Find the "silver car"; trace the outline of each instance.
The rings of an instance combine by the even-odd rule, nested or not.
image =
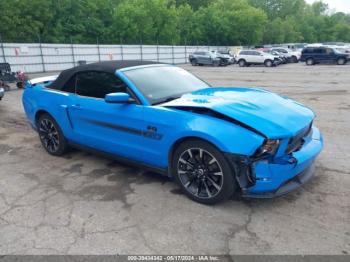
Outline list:
[[[197,51],[190,55],[189,56],[189,62],[194,66],[199,65],[203,65],[222,66],[227,66],[229,63],[228,58],[223,57],[220,55],[219,57],[218,54],[216,52],[204,51]]]

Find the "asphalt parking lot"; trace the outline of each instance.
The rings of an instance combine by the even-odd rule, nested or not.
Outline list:
[[[41,146],[37,135],[26,122],[21,103],[21,91],[9,91],[0,103],[0,254],[294,254],[350,254],[350,66],[336,66],[330,65],[306,67],[302,64],[292,64],[274,68],[257,67],[241,68],[232,66],[223,68],[183,66],[213,85],[261,87],[293,98],[311,107],[318,115],[316,123],[323,133],[325,140],[325,149],[317,160],[317,176],[304,187],[281,198],[270,200],[244,200],[236,199],[214,206],[200,205],[186,198],[169,179],[84,152],[74,150],[61,159],[48,155]]]

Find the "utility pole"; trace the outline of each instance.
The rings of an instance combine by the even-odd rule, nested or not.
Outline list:
[[[45,64],[44,59],[42,48],[42,46],[40,34],[38,34],[38,38],[39,42],[40,53],[42,64],[43,72],[46,72]]]

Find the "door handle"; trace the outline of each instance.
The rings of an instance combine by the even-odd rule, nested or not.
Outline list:
[[[153,132],[157,132],[157,127],[153,126],[147,126],[147,130]]]

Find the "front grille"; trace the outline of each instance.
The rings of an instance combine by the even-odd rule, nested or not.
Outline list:
[[[291,153],[299,151],[302,146],[303,146],[304,142],[304,138],[308,136],[310,133],[312,129],[312,122],[311,124],[298,133],[296,136],[292,137],[289,141],[288,146],[285,152],[287,154],[291,154]]]

